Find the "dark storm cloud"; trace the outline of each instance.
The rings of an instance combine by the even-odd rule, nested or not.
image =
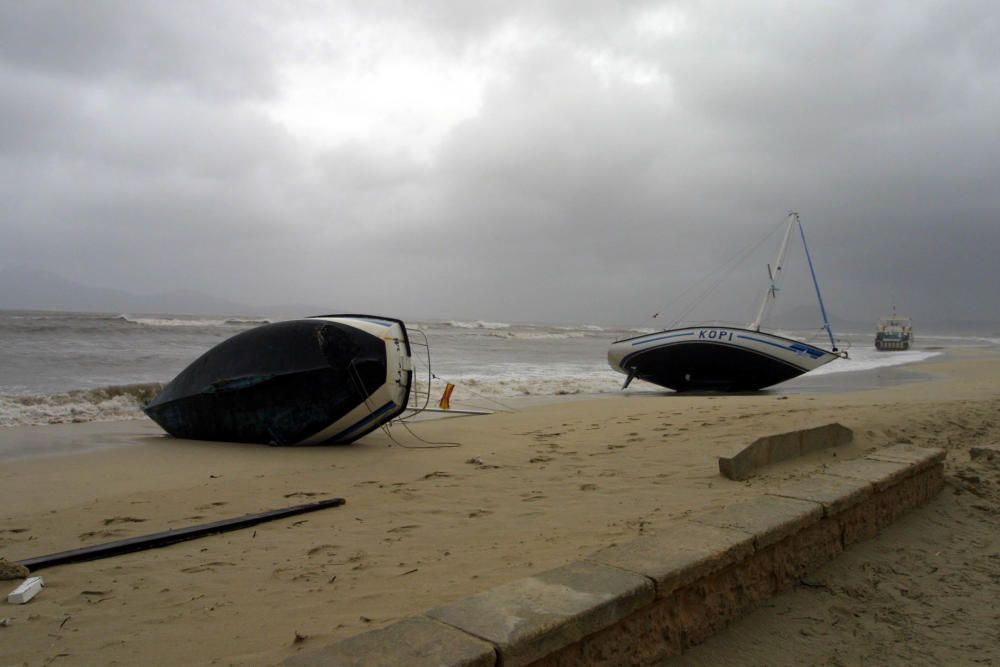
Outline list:
[[[308,303],[426,317],[637,323],[695,283],[721,282],[712,298],[733,320],[753,314],[764,265],[778,245],[775,237],[732,274],[717,274],[726,260],[766,235],[791,207],[801,211],[831,311],[864,322],[895,303],[925,320],[951,318],[1000,319],[993,254],[1000,245],[997,118],[1000,114],[1000,61],[992,37],[1000,32],[1000,10],[973,2],[765,3],[722,7],[716,3],[443,3],[305,3],[286,8],[254,3],[9,3],[0,10],[0,195],[10,204],[0,220],[0,265],[26,264],[97,284],[142,290],[196,288],[255,304]],[[345,25],[394,26],[420,35],[450,60],[486,67],[480,110],[451,128],[428,160],[361,138],[325,149],[286,132],[264,109],[281,94],[282,66],[319,53],[347,59],[358,45],[338,31]]]

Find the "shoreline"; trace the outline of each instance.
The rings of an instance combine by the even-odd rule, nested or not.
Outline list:
[[[468,419],[435,419],[410,424],[413,434],[394,429],[394,441],[379,432],[348,447],[279,448],[146,437],[145,446],[115,447],[73,455],[18,459],[4,464],[0,479],[6,492],[0,519],[0,556],[15,560],[333,497],[347,499],[343,507],[149,551],[43,570],[47,588],[28,605],[5,609],[18,640],[0,646],[0,662],[31,662],[58,655],[65,664],[134,663],[151,654],[173,664],[277,664],[296,652],[349,637],[498,584],[564,564],[605,545],[629,540],[698,510],[719,508],[754,497],[778,484],[808,476],[832,462],[859,457],[896,442],[949,449],[1000,438],[1000,358],[931,361],[922,369],[931,379],[871,390],[816,394],[626,396],[561,402]],[[776,465],[745,482],[732,482],[718,475],[717,457],[760,436],[838,421],[855,431],[851,444]],[[128,423],[108,439],[131,437]],[[88,437],[99,438],[104,425],[96,424]],[[47,427],[72,431],[82,425]]]
[[[646,388],[633,387],[625,392],[586,393],[485,398],[455,401],[455,409],[484,409],[499,413],[506,412],[500,406],[515,411],[528,408],[582,401],[640,397],[707,397],[809,395],[878,390],[914,382],[933,381],[933,376],[917,369],[924,365],[953,359],[974,358],[995,358],[997,354],[980,350],[942,349],[937,356],[913,362],[870,369],[801,376],[764,390],[743,394],[721,394],[709,392],[693,392],[681,394],[650,385]],[[68,456],[111,448],[130,447],[149,443],[150,438],[170,438],[159,427],[144,415],[136,418],[47,424],[31,424],[0,427],[0,462],[16,461],[41,457]],[[467,415],[451,415],[440,413],[429,413],[416,417],[419,422],[441,419],[456,419]]]

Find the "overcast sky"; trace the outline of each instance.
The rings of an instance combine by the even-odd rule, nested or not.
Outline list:
[[[676,297],[692,285],[720,283],[709,299],[734,320],[752,316],[781,235],[758,247],[765,253],[726,275],[725,262],[770,233],[790,209],[800,211],[828,308],[845,319],[867,320],[896,305],[919,319],[1000,317],[1000,3],[954,0],[700,2],[360,0],[356,2],[0,0],[0,267],[30,267],[92,285],[145,292],[190,288],[256,305],[298,303],[416,318],[636,324],[655,311],[681,309]]]

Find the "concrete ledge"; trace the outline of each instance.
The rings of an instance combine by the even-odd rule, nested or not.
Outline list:
[[[578,562],[534,576],[514,581],[491,590],[427,612],[428,616],[449,624],[470,634],[490,641],[498,648],[505,667],[515,667],[528,664],[550,653],[618,622],[639,608],[652,602],[654,595],[653,585],[647,578],[597,563]]]
[[[747,502],[729,506],[723,509],[708,512],[692,517],[692,521],[721,528],[736,529],[753,537],[755,550],[760,550],[797,532],[821,518],[823,514],[822,507],[818,503],[768,495],[764,495]]]
[[[831,447],[849,443],[853,438],[853,432],[839,423],[833,423],[822,426],[767,436],[758,439],[729,457],[719,457],[719,472],[727,478],[739,481],[749,478],[764,466]]]
[[[752,536],[742,531],[716,527],[687,521],[678,521],[667,528],[636,540],[606,548],[591,555],[587,560],[627,570],[647,577],[655,583],[657,597],[665,597],[678,588],[749,557],[754,549]]]
[[[813,502],[821,505],[825,516],[833,516],[869,499],[874,494],[874,487],[869,481],[825,474],[818,474],[806,479],[785,483],[769,493],[771,495]]]
[[[454,667],[492,667],[497,663],[495,650],[492,644],[475,638],[452,627],[423,617],[416,617],[403,620],[381,629],[361,634],[319,650],[309,651],[288,659],[284,664],[290,667],[317,667],[331,665],[358,667],[380,667],[386,665],[446,665]]]
[[[602,549],[579,562],[503,585],[384,628],[288,660],[287,665],[437,665],[443,667],[491,665],[515,666],[648,665],[702,642],[774,594],[795,585],[809,571],[835,557],[852,543],[872,536],[907,511],[933,497],[943,487],[943,450],[896,446],[828,468],[824,473],[786,484],[750,502],[703,513],[636,540]]]

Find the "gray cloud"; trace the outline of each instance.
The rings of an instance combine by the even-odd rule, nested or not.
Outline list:
[[[335,309],[380,311],[406,316],[636,324],[697,282],[721,280],[703,314],[734,319],[751,316],[776,238],[728,275],[718,266],[769,232],[792,207],[802,213],[830,309],[842,318],[865,321],[896,303],[920,319],[1000,319],[993,258],[1000,245],[1000,144],[993,125],[1000,114],[1000,59],[992,40],[1000,31],[1000,9],[974,2],[804,4],[773,2],[735,8],[697,2],[651,3],[463,3],[443,1],[402,6],[389,2],[297,4],[292,9],[257,3],[7,3],[0,11],[0,162],[0,266],[26,265],[97,285],[142,290],[193,288],[253,304],[316,303]],[[330,147],[289,132],[267,110],[282,93],[283,67],[322,56],[338,67],[372,51],[344,36],[344,25],[414,34],[442,56],[426,67],[466,63],[485,72],[478,111],[452,126],[425,160],[365,136]],[[398,114],[405,118],[414,99],[402,97]],[[339,108],[313,110],[337,120]]]

